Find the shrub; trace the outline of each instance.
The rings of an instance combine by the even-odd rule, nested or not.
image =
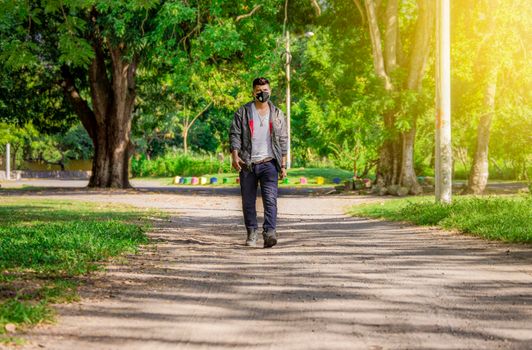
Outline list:
[[[143,155],[137,159],[133,158],[131,166],[133,176],[138,177],[155,176],[159,176],[163,177],[180,175],[181,176],[198,176],[206,174],[219,173],[231,173],[231,168],[230,157],[226,157],[225,161],[220,161],[216,156],[210,155],[198,155],[186,154],[178,152],[170,152],[159,158],[149,160]]]

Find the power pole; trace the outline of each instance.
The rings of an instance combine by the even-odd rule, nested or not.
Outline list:
[[[6,148],[6,180],[10,180],[10,145],[11,144],[7,143]]]
[[[287,149],[287,169],[291,169],[291,104],[290,81],[290,63],[291,59],[290,46],[290,33],[287,29],[286,34],[286,65],[285,63],[286,69],[286,107],[287,129],[288,136]]]
[[[450,59],[450,0],[437,0],[436,33],[437,46],[436,63],[436,109],[435,132],[435,193],[437,202],[447,204],[451,203],[452,197],[452,159],[451,136],[451,87],[450,83],[451,77],[450,70],[451,66]]]

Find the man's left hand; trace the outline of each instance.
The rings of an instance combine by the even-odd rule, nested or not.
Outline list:
[[[287,172],[286,168],[281,168],[280,174],[279,175],[281,180],[282,180],[287,177]]]

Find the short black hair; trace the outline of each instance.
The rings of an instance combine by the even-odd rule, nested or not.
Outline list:
[[[260,77],[253,80],[253,88],[254,90],[255,86],[269,85],[270,84],[268,79],[263,77]]]

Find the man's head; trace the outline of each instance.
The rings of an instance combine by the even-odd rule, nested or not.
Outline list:
[[[263,103],[267,102],[270,96],[271,92],[269,83],[268,79],[267,79],[263,77],[260,77],[253,80],[253,95],[257,101]]]

